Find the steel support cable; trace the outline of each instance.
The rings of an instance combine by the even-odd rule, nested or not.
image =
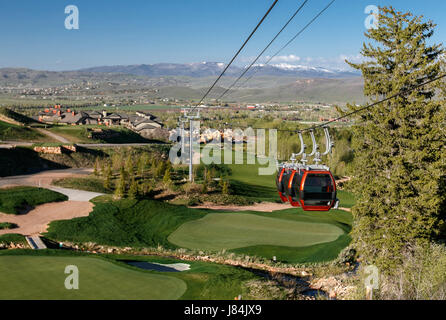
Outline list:
[[[315,16],[292,38],[273,55],[266,61],[264,65],[268,65],[275,57],[287,47],[298,37],[312,24],[336,1],[337,0],[333,0],[325,7]],[[251,80],[254,76],[260,69],[261,68],[256,68],[258,69],[254,69],[254,71],[238,88],[242,87]]]
[[[295,133],[302,132],[300,133],[306,132],[327,126],[334,122],[344,119],[353,115],[361,112],[388,101],[400,96],[410,93],[415,90],[446,77],[446,73],[435,78],[414,86],[408,89],[404,89],[399,92],[395,94],[378,101],[370,104],[358,109],[326,122],[307,128],[299,130],[276,129],[279,132],[290,132]],[[252,129],[256,130],[261,129],[267,130],[271,130],[271,128],[252,128]],[[252,127],[244,127],[246,128],[250,128]]]
[[[232,64],[237,57],[249,41],[266,18],[275,6],[279,0],[275,0],[274,2],[259,22],[240,48],[219,76],[205,94],[197,104],[197,105],[190,110],[191,111],[192,111],[200,105],[209,94],[221,78]]]
[[[284,30],[292,21],[302,9],[309,0],[305,0],[299,7],[291,17],[285,24],[281,29],[268,44],[252,62],[232,84],[216,99],[219,100],[229,92],[243,77],[253,66],[273,43],[279,36]]]

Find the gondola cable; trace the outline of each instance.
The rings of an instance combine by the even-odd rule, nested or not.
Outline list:
[[[294,13],[290,18],[279,31],[268,44],[251,63],[233,83],[221,94],[217,100],[221,100],[221,98],[227,94],[243,77],[263,55],[266,51],[273,43],[286,28],[303,8],[309,0],[305,0]]]
[[[275,0],[274,2],[259,22],[240,48],[233,57],[221,73],[204,95],[196,105],[190,110],[191,112],[199,106],[209,94],[222,77],[235,60],[258,29],[275,6],[279,0]]]
[[[415,90],[442,79],[446,77],[446,73],[442,75],[435,78],[414,86],[409,89],[405,89],[395,94],[373,103],[367,105],[363,107],[338,117],[322,123],[308,128],[298,130],[282,129],[275,129],[279,132],[288,132],[297,133],[302,132],[302,133],[306,132],[330,125],[331,124],[340,120],[344,119],[361,112],[393,99],[400,96],[410,93]],[[258,130],[268,130],[272,128],[253,128],[251,129]],[[244,127],[246,128],[250,128],[252,127]]]
[[[314,16],[303,28],[299,30],[299,32],[284,45],[270,57],[268,59],[264,64],[264,65],[268,65],[273,59],[287,47],[298,37],[312,24],[336,1],[337,0],[332,0],[330,3]],[[243,86],[253,78],[256,73],[260,70],[260,68],[256,68],[253,72],[238,88],[242,87]],[[219,99],[220,99],[228,92],[225,92],[225,94],[220,96]]]

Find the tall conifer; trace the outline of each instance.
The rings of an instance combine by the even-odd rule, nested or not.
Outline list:
[[[445,135],[440,130],[445,118],[444,102],[437,98],[438,88],[443,84],[437,81],[379,105],[362,113],[354,130],[353,147],[355,154],[353,186],[359,198],[352,212],[354,216],[354,225],[352,234],[355,244],[367,263],[374,263],[381,267],[383,271],[389,271],[401,261],[403,253],[411,250],[414,244],[425,244],[439,235],[443,223],[446,194],[441,184],[441,177],[445,171]],[[358,64],[348,63],[353,67],[361,71],[364,79],[364,93],[373,102],[412,88],[416,85],[438,77],[441,73],[441,57],[444,51],[442,46],[432,44],[430,39],[434,32],[435,25],[409,13],[398,12],[393,7],[383,7],[380,11],[378,28],[367,31],[365,36],[372,41],[363,45],[362,53],[365,62]],[[353,110],[358,108],[354,106],[349,107]]]

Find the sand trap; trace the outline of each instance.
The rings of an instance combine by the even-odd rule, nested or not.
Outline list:
[[[88,216],[93,209],[94,205],[90,202],[78,201],[67,201],[63,202],[49,203],[38,206],[26,214],[22,215],[17,215],[0,213],[0,222],[8,222],[17,224],[19,228],[4,230],[0,230],[0,235],[5,234],[16,233],[24,235],[33,235],[46,232],[49,223],[56,220],[69,220],[78,217]]]

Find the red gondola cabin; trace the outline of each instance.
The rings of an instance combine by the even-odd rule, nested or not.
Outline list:
[[[337,201],[336,196],[336,185],[335,180],[329,170],[301,168],[294,169],[282,168],[278,174],[276,182],[281,200],[284,202],[290,202],[291,205],[295,207],[301,207],[305,211],[328,211],[335,206]]]

